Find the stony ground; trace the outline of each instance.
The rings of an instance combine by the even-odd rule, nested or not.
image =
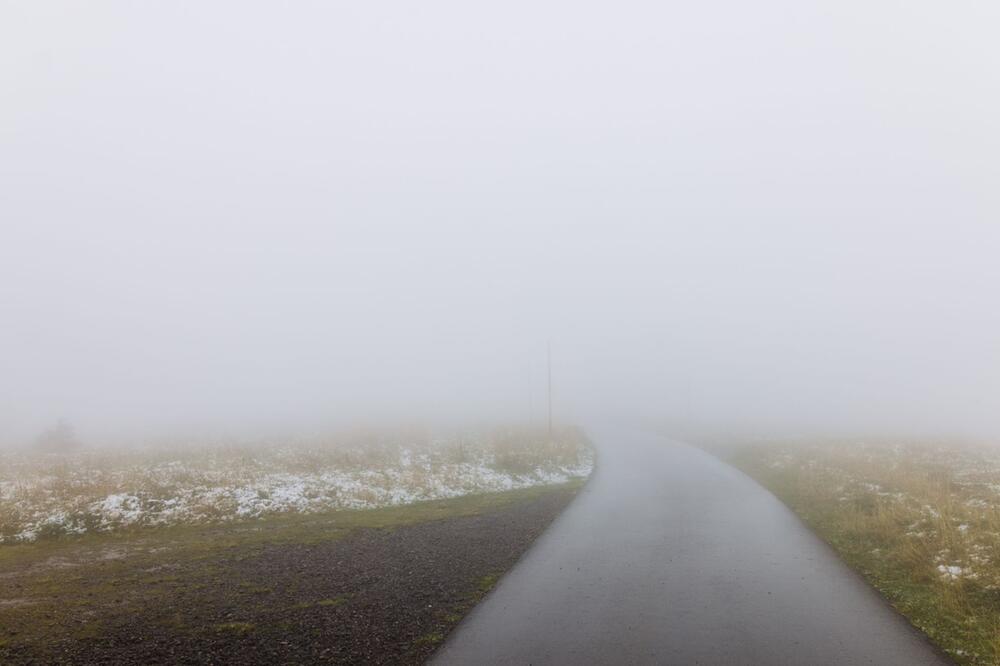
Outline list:
[[[227,526],[181,527],[62,539],[0,548],[0,662],[7,664],[128,664],[423,663],[460,619],[514,562],[574,496],[579,483],[468,497],[369,511],[342,511],[310,516],[290,515]]]

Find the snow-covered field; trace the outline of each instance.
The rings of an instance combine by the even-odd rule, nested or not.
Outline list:
[[[32,541],[40,538],[135,527],[244,520],[281,512],[316,512],[339,509],[364,509],[406,504],[412,502],[562,483],[590,475],[594,457],[579,435],[567,432],[552,443],[543,437],[521,433],[494,433],[475,437],[404,440],[397,437],[359,443],[307,443],[267,445],[166,448],[150,450],[99,450],[60,455],[0,452],[0,544]]]

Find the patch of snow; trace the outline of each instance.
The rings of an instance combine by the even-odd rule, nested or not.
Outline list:
[[[937,569],[943,579],[951,581],[957,580],[963,578],[973,579],[977,577],[975,573],[970,568],[966,568],[956,565],[951,565],[939,564]]]
[[[401,505],[423,500],[445,499],[475,493],[502,491],[562,483],[591,474],[595,462],[592,454],[585,452],[575,465],[543,464],[521,474],[496,467],[494,455],[481,451],[470,451],[467,462],[449,462],[449,457],[402,448],[394,459],[387,459],[376,469],[316,464],[316,471],[267,473],[266,469],[282,469],[282,461],[297,455],[295,451],[276,451],[276,459],[264,464],[251,458],[232,469],[213,460],[187,463],[175,460],[155,465],[118,470],[118,476],[93,468],[71,483],[37,476],[28,484],[2,486],[0,492],[12,494],[16,522],[6,525],[6,537],[0,531],[0,542],[32,541],[47,533],[81,533],[91,529],[106,531],[133,525],[163,525],[248,519],[279,512],[313,512],[341,509],[361,509]],[[115,492],[96,499],[83,493],[88,484],[102,488],[127,485],[134,492]]]

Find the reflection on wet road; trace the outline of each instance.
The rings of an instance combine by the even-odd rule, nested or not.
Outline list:
[[[698,449],[641,432],[606,427],[589,430],[599,452],[598,467],[586,488],[482,604],[467,617],[435,657],[438,664],[838,664],[918,665],[949,663],[863,581],[849,569],[780,502],[745,475]]]

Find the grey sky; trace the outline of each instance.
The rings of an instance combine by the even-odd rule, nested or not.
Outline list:
[[[90,433],[188,423],[252,424],[271,420],[310,421],[385,414],[517,418],[542,411],[545,340],[555,343],[559,407],[567,418],[629,407],[651,417],[687,415],[762,429],[811,425],[985,432],[1000,428],[1000,6],[993,2],[423,2],[2,2],[0,15],[0,440],[22,439],[62,415]]]

